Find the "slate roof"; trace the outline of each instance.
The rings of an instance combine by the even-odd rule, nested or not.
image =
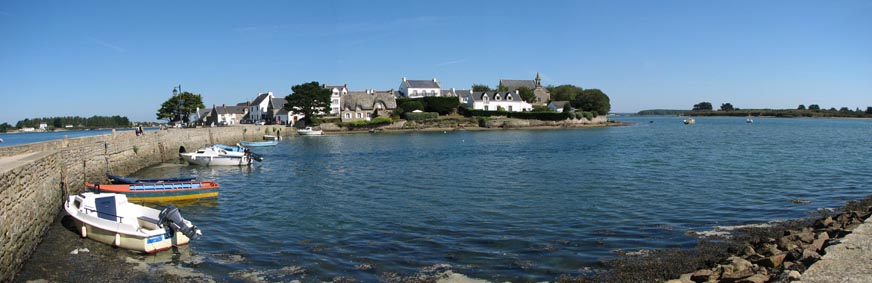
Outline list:
[[[370,94],[364,91],[349,91],[348,94],[342,95],[341,100],[342,102],[341,109],[346,110],[356,110],[358,106],[361,110],[372,110],[377,102],[381,101],[385,105],[386,109],[396,109],[396,98],[392,91],[383,91],[381,92],[377,91],[372,94]]]
[[[466,89],[467,90],[461,89],[456,89],[453,91],[450,89],[443,89],[441,92],[443,97],[444,96],[455,96],[453,97],[461,96],[465,94],[469,94],[470,92],[470,90]]]
[[[513,91],[509,92],[473,92],[472,97],[473,101],[483,101],[484,94],[487,94],[489,98],[489,101],[505,101],[512,102],[523,101],[520,96]],[[501,100],[495,100],[494,98],[497,93],[501,96]],[[507,98],[510,94],[512,96],[512,100],[507,100]]]
[[[207,116],[212,110],[212,108],[207,108],[203,109],[200,109],[199,113],[198,111],[198,116],[202,118],[203,117]]]
[[[257,97],[252,103],[252,105],[259,105],[268,97],[269,93],[262,93],[257,96]]]
[[[248,106],[250,102],[240,102],[242,103],[237,103],[236,106]]]
[[[324,88],[327,89],[331,89],[336,88],[340,90],[340,92],[343,88],[347,88],[346,87],[345,85],[332,85],[334,86],[329,85],[325,85]]]
[[[535,89],[537,86],[535,80],[500,80],[499,85],[506,87],[508,91],[514,91],[521,87],[526,87],[531,90]]]
[[[215,108],[216,112],[220,115],[223,114],[245,114],[247,111],[247,107],[243,106],[220,106]]]
[[[439,82],[435,82],[432,80],[406,80],[403,82],[407,88],[434,88],[441,89],[441,86]]]
[[[551,104],[552,104],[558,109],[562,109],[566,106],[565,105],[569,103],[569,101],[552,101]]]
[[[273,98],[271,102],[273,109],[283,109],[285,104],[287,103],[287,100],[284,98]]]

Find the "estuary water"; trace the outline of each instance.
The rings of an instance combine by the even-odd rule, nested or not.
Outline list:
[[[816,209],[831,207],[872,194],[872,120],[756,118],[750,125],[743,117],[698,118],[696,125],[683,125],[680,117],[627,117],[614,120],[635,123],[631,126],[583,129],[435,132],[346,135],[286,138],[275,147],[253,149],[267,158],[263,163],[249,168],[211,167],[165,164],[136,172],[137,177],[192,175],[215,180],[222,186],[218,200],[182,205],[183,215],[204,230],[203,239],[191,243],[190,249],[204,259],[192,269],[221,281],[242,282],[239,272],[253,272],[269,281],[328,280],[340,276],[367,282],[378,281],[386,272],[411,275],[439,264],[473,278],[518,282],[551,281],[561,274],[577,274],[600,266],[600,260],[614,256],[616,251],[692,247],[697,239],[693,232],[709,231],[718,226],[749,224],[804,217]]]

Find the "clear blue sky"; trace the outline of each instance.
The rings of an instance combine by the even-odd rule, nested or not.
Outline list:
[[[290,94],[290,86],[313,80],[329,84],[348,84],[351,90],[398,88],[403,75],[411,79],[439,78],[445,88],[469,88],[474,82],[495,86],[499,79],[532,79],[540,71],[545,85],[575,84],[584,88],[599,88],[610,96],[614,113],[658,108],[688,109],[697,102],[730,103],[739,108],[795,108],[798,104],[858,108],[872,107],[872,1],[465,1],[318,1],[253,1],[249,2],[183,1],[5,1],[0,6],[0,122],[13,123],[29,117],[80,115],[124,115],[135,121],[153,121],[160,104],[171,96],[172,87],[181,83],[183,90],[202,94],[206,105],[243,102],[254,98],[258,92],[271,91],[282,96]]]

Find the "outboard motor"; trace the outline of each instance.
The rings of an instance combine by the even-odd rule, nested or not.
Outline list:
[[[264,158],[262,155],[251,152],[250,153],[250,157],[251,159],[256,161],[261,162],[265,159]]]
[[[182,217],[178,208],[171,205],[163,209],[159,214],[159,220],[171,237],[178,231],[182,232],[184,235],[193,240],[198,240],[202,234],[200,230],[194,225],[190,221],[186,220]]]

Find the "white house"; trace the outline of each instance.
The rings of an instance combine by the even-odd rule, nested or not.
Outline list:
[[[270,102],[274,97],[272,92],[268,92],[264,93],[260,93],[248,106],[248,121],[253,122],[264,121],[267,117],[267,110],[269,106]]]
[[[517,90],[510,92],[473,92],[466,94],[461,94],[460,100],[462,104],[465,104],[470,107],[477,110],[494,111],[502,110],[504,111],[513,112],[532,111],[532,106],[530,103],[524,102]]]
[[[244,117],[246,116],[248,109],[246,106],[229,106],[224,105],[217,107],[213,106],[209,123],[214,123],[217,125],[230,125],[239,124]]]
[[[441,85],[435,77],[431,80],[409,80],[408,81],[406,77],[402,77],[402,82],[399,88],[399,95],[404,96],[410,98],[418,98],[428,96],[441,96]]]
[[[569,104],[569,101],[552,101],[546,106],[549,108],[553,111],[556,112],[563,112],[563,110],[565,107],[565,106]]]
[[[347,84],[339,86],[334,86],[322,85],[322,87],[331,90],[331,100],[330,107],[331,111],[329,116],[340,117],[341,98],[343,95],[348,94]]]
[[[40,123],[39,126],[39,131],[46,131],[48,126],[47,123]]]

